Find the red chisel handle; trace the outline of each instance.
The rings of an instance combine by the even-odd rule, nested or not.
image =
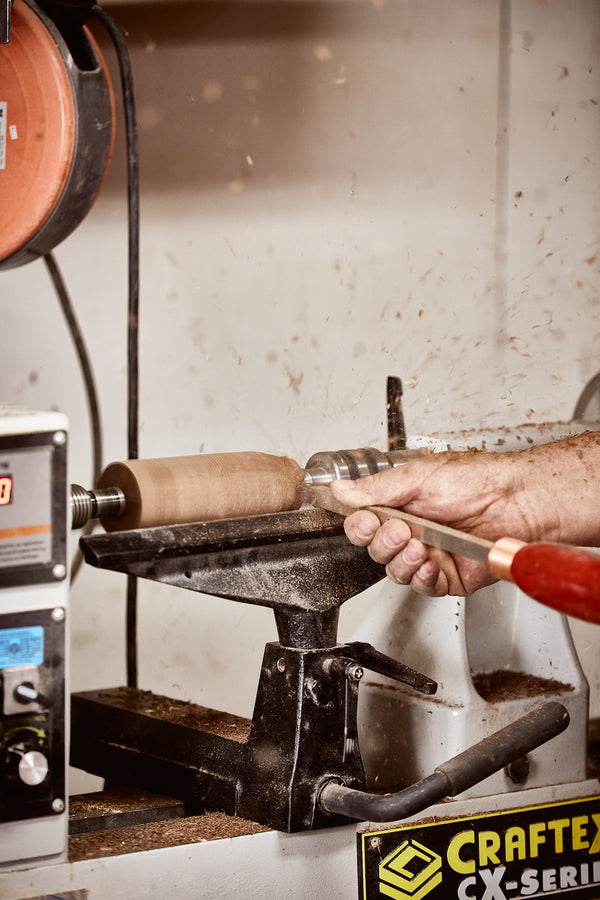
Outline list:
[[[495,543],[489,553],[488,562],[491,573],[499,578],[512,581],[526,594],[541,603],[568,615],[581,619],[600,624],[600,556],[576,548],[547,543],[523,543],[511,538],[503,538]]]

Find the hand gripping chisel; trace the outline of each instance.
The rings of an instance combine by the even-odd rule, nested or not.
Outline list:
[[[485,563],[494,577],[513,582],[530,597],[565,614],[600,624],[600,555],[574,547],[544,542],[527,543],[511,537],[505,537],[493,542],[441,524],[406,513],[401,510],[382,506],[361,507],[373,512],[382,523],[391,518],[399,518],[407,523],[413,536],[427,545],[439,548],[451,553]],[[358,510],[336,501],[328,486],[308,486],[303,488],[303,496],[306,502],[339,514],[345,517]]]

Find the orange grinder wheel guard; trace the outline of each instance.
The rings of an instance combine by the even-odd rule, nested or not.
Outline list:
[[[107,73],[98,49],[87,29],[81,26],[67,28],[68,44],[57,25],[31,0],[16,0],[13,4],[10,42],[0,45],[0,247],[0,269],[16,267],[48,253],[78,225],[92,205],[101,186],[111,158],[114,134],[114,99]]]

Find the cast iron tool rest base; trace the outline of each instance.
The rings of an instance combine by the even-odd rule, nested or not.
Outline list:
[[[383,567],[372,562],[365,551],[348,544],[339,516],[322,510],[304,509],[295,512],[92,536],[81,540],[86,561],[93,565],[221,597],[273,608],[280,641],[266,644],[252,722],[195,706],[194,716],[182,715],[183,704],[128,687],[73,695],[71,764],[116,783],[129,784],[181,798],[190,814],[213,810],[244,817],[286,832],[339,825],[348,819],[323,812],[317,802],[321,786],[330,779],[364,790],[365,778],[357,737],[358,686],[364,667],[379,672],[425,693],[434,693],[436,683],[361,643],[336,644],[340,604],[384,577]]]

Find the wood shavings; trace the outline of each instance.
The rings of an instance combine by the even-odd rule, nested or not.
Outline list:
[[[71,836],[69,840],[69,858],[70,862],[132,853],[253,834],[268,832],[269,828],[243,819],[231,817],[221,813],[208,813],[201,816],[194,816],[141,825]]]
[[[490,673],[481,673],[473,676],[473,685],[482,698],[491,703],[499,702],[526,697],[534,697],[541,694],[556,693],[573,690],[573,686],[551,679],[544,678],[530,674],[508,670],[497,670]]]

